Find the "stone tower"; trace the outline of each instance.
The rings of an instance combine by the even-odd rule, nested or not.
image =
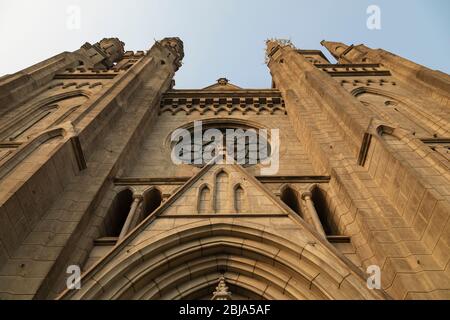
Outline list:
[[[119,39],[104,39],[93,45],[86,43],[76,52],[65,52],[15,74],[0,77],[0,299],[215,299],[450,299],[450,157],[450,77],[381,50],[326,41],[321,42],[338,61],[333,65],[320,50],[298,50],[289,41],[271,40],[267,41],[267,63],[273,79],[272,88],[244,89],[223,78],[203,89],[175,89],[173,78],[184,56],[183,43],[177,37],[157,41],[148,51],[128,52]],[[245,133],[241,153],[227,142],[230,132]],[[211,159],[195,156],[213,150]],[[78,270],[83,274],[79,283],[75,276]],[[249,133],[259,133],[254,141]]]

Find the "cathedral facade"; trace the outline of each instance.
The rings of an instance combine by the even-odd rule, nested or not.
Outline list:
[[[284,40],[267,40],[266,59],[273,80],[271,88],[255,89],[242,88],[223,77],[204,89],[176,89],[173,78],[184,57],[183,41],[175,37],[156,41],[148,51],[126,52],[120,39],[108,38],[93,45],[88,43],[75,52],[64,52],[17,73],[0,77],[0,299],[215,299],[219,300],[238,299],[450,299],[450,77],[380,49],[323,41],[322,45],[338,60],[332,64],[320,50],[303,50]],[[234,149],[229,134],[244,133],[242,144]]]

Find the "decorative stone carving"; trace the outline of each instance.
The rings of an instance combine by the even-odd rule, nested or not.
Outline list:
[[[180,66],[181,68],[181,62],[184,57],[184,47],[183,43],[181,39],[177,37],[171,37],[169,38],[165,38],[158,42],[161,44],[161,45],[171,50],[176,57],[175,61],[174,62],[177,67],[177,71]]]
[[[221,276],[219,280],[218,287],[217,285],[216,290],[213,294],[212,300],[232,300],[231,296],[233,295],[228,291],[229,289],[226,283],[225,277],[223,276]]]

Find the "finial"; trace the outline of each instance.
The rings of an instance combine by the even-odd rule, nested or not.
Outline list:
[[[183,42],[180,38],[176,37],[167,37],[169,38],[165,38],[158,42],[162,45],[162,46],[167,48],[173,52],[175,54],[176,58],[175,63],[177,67],[177,71],[180,66],[181,68],[181,63],[184,57],[184,46]]]
[[[287,47],[295,49],[295,47],[290,39],[283,39],[271,38],[273,39],[268,39],[266,42],[266,56],[265,60],[266,64],[270,61],[271,57],[281,48],[283,48]]]
[[[228,79],[223,77],[224,78],[219,78],[217,81],[218,84],[221,85],[226,85],[230,82],[229,81]]]
[[[338,60],[340,59],[342,54],[350,47],[346,45],[346,44],[338,42],[334,42],[322,40],[320,43],[321,43],[321,45],[325,47],[336,60]]]
[[[212,300],[232,300],[231,295],[231,293],[227,290],[229,289],[226,283],[225,277],[223,275],[219,278],[219,282],[215,292],[213,294]]]

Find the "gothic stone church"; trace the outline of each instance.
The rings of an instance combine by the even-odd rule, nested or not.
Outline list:
[[[223,78],[203,89],[175,90],[173,78],[184,57],[183,42],[177,38],[164,38],[146,51],[126,52],[120,39],[104,39],[94,45],[86,43],[78,51],[62,53],[0,80],[0,299],[450,299],[450,77],[380,49],[323,41],[323,45],[338,62],[332,64],[320,50],[299,50],[287,41],[271,40],[267,42],[267,64],[273,79],[272,88],[244,89]],[[191,132],[199,119],[205,129],[279,129],[279,167],[276,174],[261,175],[263,164],[228,163],[176,164],[171,159],[171,134],[180,127]],[[68,278],[77,267],[82,276],[79,288],[68,285]]]

